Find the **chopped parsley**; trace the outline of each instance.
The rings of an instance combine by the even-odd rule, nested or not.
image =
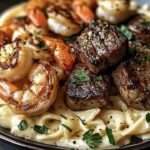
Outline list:
[[[101,137],[99,133],[94,133],[94,131],[95,130],[91,129],[89,130],[83,135],[83,139],[90,148],[93,149],[97,148],[101,142],[102,137]]]
[[[28,128],[28,124],[26,120],[22,120],[18,125],[19,130],[22,131],[26,130]]]
[[[96,78],[96,81],[102,81],[103,79],[103,77],[101,76],[96,76],[95,80]]]
[[[86,125],[86,121],[82,119],[77,115],[77,116],[83,125]]]
[[[67,117],[65,115],[61,114],[60,115],[61,117],[67,120]]]
[[[68,126],[64,124],[60,124],[70,132],[72,132],[72,129]]]
[[[150,122],[150,113],[147,113],[146,116],[146,120],[149,124]]]
[[[81,83],[90,81],[90,77],[89,77],[87,72],[83,69],[77,69],[74,73],[72,80],[73,83],[77,84],[81,84]]]
[[[118,29],[128,40],[132,40],[133,39],[133,35],[131,31],[129,30],[127,26],[123,25],[121,25]]]
[[[39,125],[35,125],[34,127],[34,131],[35,131],[40,134],[47,134],[48,132],[48,127],[44,126],[46,125],[41,126]]]
[[[144,59],[144,61],[150,61],[150,56],[145,56]]]
[[[112,129],[107,127],[106,130],[106,131],[110,144],[115,145],[115,141],[112,131]]]

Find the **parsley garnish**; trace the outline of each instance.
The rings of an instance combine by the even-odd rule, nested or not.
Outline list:
[[[106,130],[106,131],[110,144],[115,145],[115,141],[112,131],[113,130],[107,127]]]
[[[146,120],[149,124],[150,122],[150,113],[147,113],[146,116]]]
[[[103,77],[101,76],[96,76],[95,80],[96,78],[96,81],[102,81],[103,79]]]
[[[62,126],[66,128],[69,132],[72,132],[72,129],[66,125],[65,124],[61,124]]]
[[[35,125],[34,128],[35,131],[40,134],[47,134],[48,132],[48,127],[44,126],[46,125],[41,126],[39,125]]]
[[[88,82],[90,79],[90,78],[87,73],[84,69],[77,69],[74,73],[72,80],[72,82],[76,84],[80,84],[84,82]]]
[[[60,115],[61,117],[67,120],[67,117],[65,115],[61,114]]]
[[[18,125],[19,130],[23,131],[27,129],[28,128],[28,124],[26,120],[22,120]]]
[[[102,139],[99,133],[94,133],[94,131],[95,130],[91,129],[89,130],[83,135],[83,139],[90,148],[93,149],[97,148],[100,143],[101,143],[101,139]]]
[[[129,30],[127,26],[124,25],[120,25],[122,26],[117,29],[129,40],[132,40],[133,36],[132,32]]]
[[[86,125],[86,121],[82,119],[77,115],[77,116],[83,125]]]
[[[146,61],[150,61],[150,56],[145,56],[144,59]]]

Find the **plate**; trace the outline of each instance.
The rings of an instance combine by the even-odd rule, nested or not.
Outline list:
[[[1,141],[8,144],[4,145],[5,149],[10,149],[12,150],[13,145],[14,146],[16,147],[15,150],[18,150],[19,147],[21,147],[21,149],[42,150],[69,150],[70,148],[56,146],[54,145],[50,145],[44,144],[29,140],[26,140],[22,138],[14,136],[15,135],[10,134],[10,131],[4,128],[0,127],[0,141]],[[128,150],[132,149],[133,150],[149,148],[150,146],[150,140],[148,140],[141,142],[141,143],[129,145],[123,146],[119,149],[124,150]],[[1,0],[0,3],[0,12],[2,12],[6,9],[13,5],[14,5],[23,1],[24,0]],[[137,0],[139,4],[149,3],[150,5],[150,0]]]

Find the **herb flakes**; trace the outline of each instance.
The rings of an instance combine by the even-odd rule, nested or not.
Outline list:
[[[115,145],[116,144],[115,141],[112,131],[112,129],[107,127],[106,130],[106,131],[110,144]]]
[[[61,114],[60,115],[61,117],[67,120],[67,117],[65,115]]]
[[[64,124],[60,124],[70,132],[72,132],[72,129],[68,126]]]
[[[147,113],[146,116],[146,120],[149,124],[150,122],[150,113]]]
[[[123,25],[121,25],[118,29],[128,40],[132,40],[133,39],[133,35],[131,31],[129,30],[127,26]]]
[[[150,61],[150,56],[145,56],[144,59],[144,61]]]
[[[76,84],[81,84],[81,83],[90,81],[90,77],[89,77],[87,72],[83,69],[77,69],[74,74],[72,78],[72,82]]]
[[[18,125],[19,130],[22,131],[26,130],[28,128],[28,124],[26,120],[22,120]]]
[[[89,130],[83,135],[83,139],[90,148],[93,149],[97,148],[101,142],[102,137],[101,137],[99,133],[94,133],[94,131],[95,130],[91,129]]]
[[[96,76],[95,80],[96,78],[96,81],[102,81],[103,79],[104,78],[100,75],[101,76]]]
[[[41,126],[39,125],[35,125],[34,127],[34,131],[35,131],[40,134],[47,134],[48,132],[48,127],[44,126],[46,125]]]

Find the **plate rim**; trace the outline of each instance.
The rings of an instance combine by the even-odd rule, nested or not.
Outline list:
[[[0,140],[5,142],[9,144],[10,143],[14,145],[18,146],[22,148],[26,148],[34,150],[68,150],[71,148],[59,146],[52,144],[46,144],[39,142],[28,139],[23,138],[16,136],[11,133],[10,134],[10,130],[0,126]],[[122,146],[119,148],[117,149],[124,150],[128,150],[132,149],[133,150],[137,150],[138,147],[139,150],[142,149],[149,148],[150,146],[150,140],[145,140],[141,142],[140,143],[127,145]],[[8,9],[16,5],[10,5],[12,6],[8,6],[7,8],[0,12],[0,14],[1,14],[7,10]],[[17,4],[21,3],[21,1],[18,3]]]

